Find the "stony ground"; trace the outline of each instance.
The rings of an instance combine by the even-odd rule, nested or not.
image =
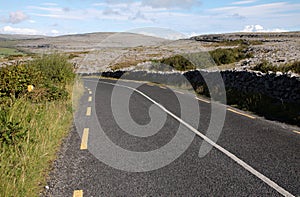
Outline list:
[[[56,51],[74,55],[73,61],[77,68],[77,73],[90,73],[132,66],[147,60],[159,59],[163,57],[168,57],[177,54],[190,53],[202,51],[209,51],[218,48],[236,47],[237,46],[224,44],[224,41],[229,42],[239,40],[243,40],[251,43],[248,50],[254,53],[254,57],[249,59],[243,60],[234,64],[221,66],[220,69],[224,69],[241,68],[246,69],[259,63],[263,60],[267,60],[273,64],[278,65],[300,60],[300,32],[294,32],[290,33],[236,33],[230,34],[208,35],[197,36],[190,39],[172,41],[153,37],[128,33],[97,33],[51,37],[45,37],[23,38],[17,42],[16,46],[25,50],[37,53],[47,53]],[[9,65],[16,62],[16,60],[1,62],[0,65]],[[4,39],[15,39],[18,37],[6,37],[0,35]]]

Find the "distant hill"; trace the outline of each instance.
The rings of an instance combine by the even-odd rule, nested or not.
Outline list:
[[[31,39],[46,38],[46,36],[38,35],[30,35],[14,34],[0,34],[0,40],[22,40]]]

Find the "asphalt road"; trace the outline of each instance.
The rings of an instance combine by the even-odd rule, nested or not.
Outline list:
[[[211,103],[202,100],[196,100],[192,94],[154,85],[122,81],[120,86],[112,85],[117,82],[113,80],[84,79],[84,84],[86,88],[80,102],[79,109],[75,119],[74,127],[63,145],[50,176],[48,183],[49,188],[44,191],[43,196],[158,196],[300,196],[300,135],[299,128],[269,121],[225,106],[219,107],[222,115],[222,109],[226,110],[225,122],[220,134],[216,133],[212,138],[217,137],[216,145],[212,142],[212,146],[206,146],[208,153],[199,158],[205,135],[210,136],[207,129],[217,121],[210,120],[212,114]],[[132,91],[131,87],[137,87],[140,92]],[[205,140],[210,142],[210,138]]]

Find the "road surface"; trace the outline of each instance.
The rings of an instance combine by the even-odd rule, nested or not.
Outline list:
[[[116,80],[100,79],[84,79],[85,92],[81,99],[78,112],[76,115],[74,127],[65,141],[56,161],[48,183],[49,189],[44,192],[44,196],[158,196],[300,196],[300,134],[297,128],[279,123],[271,122],[259,117],[227,107],[224,126],[213,148],[203,157],[199,157],[199,150],[203,142],[203,137],[206,133],[209,126],[211,113],[211,103],[206,99],[197,99],[190,93],[170,89],[163,86],[133,82],[123,81],[122,86],[115,87]],[[177,151],[183,151],[175,160],[160,168],[152,170],[146,168],[143,172],[144,164],[126,163],[129,159],[123,154],[113,154],[116,158],[106,162],[103,154],[115,153],[115,149],[104,143],[104,138],[99,137],[99,124],[107,138],[117,146],[130,152],[143,153],[159,150],[166,144],[171,143],[180,128],[189,140],[189,135],[194,135],[187,147],[174,148],[164,152],[162,161]],[[118,114],[122,120],[116,120],[112,107],[112,103],[117,103],[125,106],[127,103],[125,98],[138,83],[138,92],[133,92],[129,101],[129,109],[130,118],[139,125],[152,125],[159,127],[159,132],[147,134],[141,130],[141,134],[124,132],[127,114]],[[195,111],[189,103],[196,101],[200,111],[199,125],[195,125],[191,120],[194,115],[184,117],[180,107],[181,101],[185,101],[186,105],[182,107],[187,111]],[[164,122],[163,126],[152,124],[151,117],[157,117]],[[118,89],[118,93],[124,94],[124,98],[113,94],[114,87]],[[153,164],[157,158],[146,158],[145,163],[153,160]],[[123,169],[117,169],[119,165]],[[183,138],[182,144],[186,143]]]

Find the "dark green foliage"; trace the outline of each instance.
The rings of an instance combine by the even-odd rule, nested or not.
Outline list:
[[[294,124],[300,126],[300,113],[299,115],[300,107],[300,103],[288,103],[277,100],[264,95],[259,93],[245,92],[237,90],[233,88],[226,88],[227,104],[238,108],[246,111],[250,111],[262,116],[268,119],[273,120],[277,120],[291,124]],[[208,89],[206,85],[200,85],[195,88],[196,92],[201,95],[210,96]]]
[[[269,97],[258,93],[247,93],[228,88],[226,92],[227,94],[227,105],[233,105],[243,110],[255,112],[257,114],[265,117],[271,120],[277,120],[288,123],[293,124],[300,126],[300,113],[299,115],[300,107],[300,103],[286,103]]]
[[[5,99],[7,100],[8,98],[15,99],[19,98],[25,94],[27,90],[28,85],[34,85],[35,87],[39,87],[44,80],[44,78],[41,71],[36,70],[35,68],[29,65],[14,65],[16,66],[11,66],[4,68],[3,67],[0,71],[0,97],[1,95],[0,103],[1,105],[1,100]]]
[[[175,56],[167,58],[160,60],[161,63],[164,64],[168,65],[176,69],[176,70],[183,71],[196,69],[196,67],[187,59],[180,55],[175,55]]]
[[[217,65],[228,64],[232,63],[237,62],[243,59],[252,57],[252,54],[246,51],[246,47],[242,46],[239,46],[241,47],[225,49],[219,48],[215,50],[209,52],[211,56]]]
[[[266,73],[269,71],[276,72],[281,72],[285,73],[289,71],[300,74],[300,61],[296,61],[296,62],[279,66],[275,66],[273,65],[269,62],[265,60],[262,61],[262,62],[254,67],[253,70],[260,71]]]
[[[68,62],[68,57],[62,55],[56,54],[53,54],[49,55],[45,55],[37,59],[30,63],[33,67],[42,72],[45,77],[45,79],[52,82],[53,83],[59,83],[66,84],[66,83],[71,81],[74,79],[75,75],[72,71],[73,71],[73,67],[71,63]]]
[[[219,66],[220,65],[234,63],[246,58],[249,58],[253,56],[253,54],[249,52],[247,52],[247,46],[245,45],[241,45],[240,47],[234,48],[225,49],[219,48],[208,53],[206,52],[193,53],[189,54],[177,55],[167,58],[163,58],[162,60],[157,60],[152,62],[157,62],[168,65],[169,66],[175,69],[180,71],[184,71],[198,69],[204,69],[209,67],[213,67],[215,64]]]
[[[22,140],[26,137],[27,131],[20,126],[18,122],[5,121],[1,120],[0,121],[0,144],[5,145],[12,145]]]
[[[26,134],[26,130],[19,126],[18,122],[11,121],[8,117],[8,108],[14,104],[19,99],[27,99],[34,103],[46,102],[64,99],[68,98],[68,93],[66,89],[66,84],[70,82],[74,79],[75,75],[73,72],[72,64],[67,62],[67,57],[56,54],[45,55],[27,64],[15,65],[0,69],[0,140],[1,144],[6,145],[14,144],[24,137]],[[34,90],[28,93],[28,85],[34,85]]]

